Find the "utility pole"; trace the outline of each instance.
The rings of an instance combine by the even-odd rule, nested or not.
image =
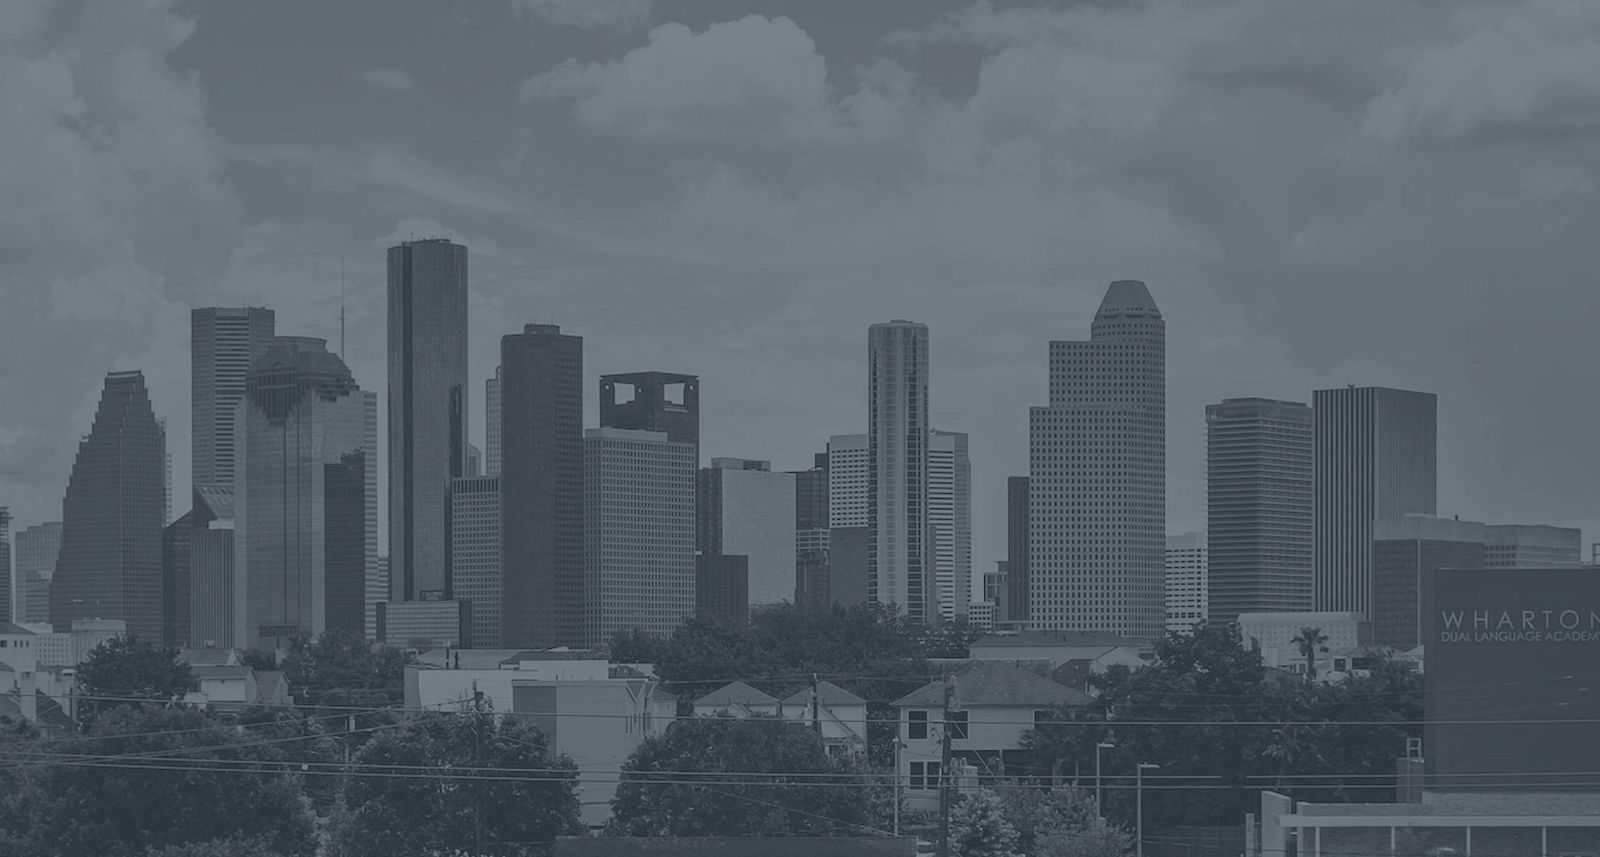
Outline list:
[[[945,681],[943,713],[941,728],[941,756],[939,792],[940,810],[939,857],[950,857],[949,838],[951,803],[950,787],[951,781],[950,769],[952,760],[952,731],[950,726],[952,702],[954,693],[954,676],[948,676]]]
[[[482,780],[482,769],[484,761],[483,733],[485,724],[484,709],[485,700],[484,693],[477,689],[474,681],[474,760],[477,779],[475,801],[475,857],[484,857],[485,822],[484,815],[484,784]]]

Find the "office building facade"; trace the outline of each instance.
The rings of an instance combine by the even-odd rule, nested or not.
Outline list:
[[[606,646],[617,632],[637,629],[656,636],[668,636],[696,611],[696,563],[695,540],[696,449],[693,444],[671,441],[666,433],[602,427],[584,432],[585,635],[589,648]]]
[[[1351,387],[1315,391],[1313,400],[1314,422],[1314,607],[1320,611],[1354,611],[1371,618],[1374,612],[1373,573],[1374,529],[1378,521],[1395,521],[1411,514],[1433,516],[1437,512],[1436,398],[1433,394],[1387,388]]]
[[[1309,611],[1313,606],[1313,410],[1304,403],[1260,398],[1234,398],[1206,406],[1208,559],[1210,571],[1208,619],[1216,623],[1232,622],[1242,613]]]
[[[344,362],[327,350],[325,340],[305,337],[278,337],[250,371],[237,434],[245,451],[237,477],[235,500],[235,570],[243,578],[234,589],[234,645],[271,651],[287,647],[297,634],[317,635],[331,629],[363,634],[366,624],[366,587],[377,550],[375,527],[369,525],[370,497],[376,489],[376,456],[368,426],[375,425],[376,397],[359,389]]]
[[[449,493],[452,479],[463,476],[467,441],[468,253],[465,247],[441,238],[404,242],[388,249],[388,430],[390,599],[397,601],[449,600],[450,596]]]
[[[1208,551],[1206,534],[1202,532],[1191,532],[1178,535],[1168,535],[1165,549],[1165,632],[1170,633],[1191,634],[1207,619],[1208,591]]]
[[[829,598],[835,603],[847,605],[868,601],[869,558],[871,541],[868,506],[870,487],[870,443],[866,434],[832,435],[827,444],[829,508]]]
[[[1126,279],[1111,284],[1093,320],[1089,340],[1050,342],[1049,405],[1030,410],[1029,551],[1029,625],[1042,630],[1105,631],[1142,640],[1161,636],[1165,624],[1164,591],[1166,417],[1165,412],[1165,322],[1145,283]]]
[[[1407,652],[1422,644],[1422,631],[1428,625],[1423,598],[1427,576],[1437,569],[1483,569],[1485,564],[1487,529],[1483,523],[1418,515],[1408,515],[1402,518],[1376,521],[1374,525],[1373,566],[1373,611],[1370,615],[1374,644]]]
[[[502,531],[501,646],[538,648],[584,644],[585,511],[584,507],[583,338],[561,332],[558,326],[534,324],[501,339],[500,444]]]
[[[1029,601],[1030,597],[1028,568],[1029,556],[1029,476],[1012,476],[1007,479],[1007,544],[1005,608],[1002,621],[1026,623],[1029,617]]]
[[[697,553],[706,556],[746,556],[748,606],[793,603],[796,597],[796,483],[795,474],[770,471],[770,462],[732,458],[712,458],[711,467],[699,470],[696,501]]]
[[[870,601],[898,608],[912,622],[925,622],[937,616],[937,596],[929,544],[928,475],[931,428],[929,420],[929,330],[926,325],[901,319],[870,326],[868,337],[868,510],[869,543],[868,592]]]
[[[451,498],[452,526],[452,566],[454,573],[454,591],[457,598],[471,604],[471,644],[480,648],[497,646],[502,638],[503,559],[501,481],[494,477],[464,477],[453,482]]]
[[[939,618],[948,623],[964,617],[972,600],[971,513],[971,471],[967,433],[931,431],[928,456],[928,499],[929,541],[933,562],[934,580]]]
[[[192,482],[197,485],[233,486],[239,450],[235,436],[236,411],[243,399],[246,378],[251,366],[265,351],[269,342],[275,335],[275,311],[257,307],[210,307],[191,309],[191,376]]]
[[[164,524],[166,437],[153,411],[143,375],[134,371],[109,373],[89,435],[81,441],[64,498],[60,553],[50,589],[50,622],[65,633],[76,619],[121,620],[131,634],[153,641],[162,639],[164,623],[162,593],[162,532]]]
[[[503,366],[497,366],[493,377],[489,378],[485,384],[485,429],[484,470],[483,475],[493,477],[500,476],[502,448],[501,388],[503,379]]]
[[[829,512],[829,457],[827,452],[813,454],[813,467],[807,470],[792,472],[795,479],[795,604],[808,611],[827,610],[832,606],[831,584]]]
[[[195,487],[190,517],[189,550],[187,645],[192,648],[235,649],[236,617],[236,546],[234,538],[234,488],[213,485]]]
[[[698,376],[663,372],[638,372],[605,375],[600,378],[599,413],[600,427],[665,433],[671,442],[689,444],[695,446],[697,467],[700,437],[699,426],[699,381]]]
[[[1582,564],[1582,535],[1580,529],[1542,525],[1508,525],[1487,525],[1485,532],[1486,539],[1484,567],[1494,569],[1533,569],[1577,566]]]
[[[47,522],[21,529],[14,536],[15,567],[14,573],[19,585],[17,616],[19,623],[50,623],[49,602],[50,582],[55,572],[61,546],[62,522]]]

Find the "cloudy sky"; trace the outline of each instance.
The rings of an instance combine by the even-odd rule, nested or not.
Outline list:
[[[1003,555],[1004,477],[1025,471],[1027,406],[1044,402],[1047,341],[1081,337],[1109,280],[1144,278],[1169,320],[1169,526],[1176,531],[1204,526],[1204,404],[1233,395],[1308,399],[1312,389],[1356,382],[1439,393],[1441,514],[1599,528],[1600,427],[1600,265],[1600,4],[1590,0],[1150,0],[1020,3],[922,0],[5,0],[0,9],[0,494],[23,525],[59,516],[61,493],[106,370],[143,367],[169,431],[179,498],[188,486],[188,307],[249,302],[277,307],[281,332],[336,338],[341,264],[349,286],[349,361],[362,384],[383,392],[383,247],[404,236],[453,235],[471,248],[474,399],[493,368],[499,335],[550,320],[586,338],[587,374],[655,368],[701,374],[705,452],[803,467],[831,434],[864,429],[866,325],[901,316],[931,325],[935,426],[972,433],[979,571]]]

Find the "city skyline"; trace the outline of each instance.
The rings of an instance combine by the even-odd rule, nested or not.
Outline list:
[[[972,458],[991,474],[1025,472],[1016,412],[1037,400],[1045,374],[1030,345],[1082,328],[1105,281],[1134,276],[1154,284],[1173,319],[1170,430],[1172,530],[1204,526],[1202,405],[1240,395],[1305,401],[1311,390],[1352,383],[1429,390],[1440,395],[1440,509],[1482,520],[1536,520],[1600,530],[1589,487],[1599,481],[1581,427],[1600,411],[1577,372],[1600,360],[1575,233],[1595,199],[1593,154],[1575,137],[1533,144],[1551,129],[1550,78],[1529,76],[1527,99],[1495,106],[1473,80],[1458,126],[1443,121],[1423,95],[1439,80],[1410,70],[1505,20],[1525,25],[1558,56],[1585,27],[1552,28],[1543,5],[1500,11],[1460,33],[1439,9],[1394,11],[1405,23],[1347,43],[1363,11],[1263,10],[1243,0],[1224,0],[1242,22],[1224,35],[1130,7],[1078,28],[1081,9],[986,9],[964,2],[886,3],[869,18],[801,6],[754,16],[661,3],[647,20],[591,31],[549,25],[495,7],[458,22],[448,10],[402,0],[379,13],[357,1],[323,13],[316,33],[292,31],[293,14],[254,19],[228,3],[179,14],[162,5],[125,10],[96,32],[148,61],[138,78],[110,82],[170,96],[132,102],[183,158],[121,140],[83,152],[81,175],[149,176],[168,192],[133,205],[116,179],[90,186],[19,159],[28,190],[15,211],[61,212],[47,231],[16,225],[28,243],[0,271],[18,300],[4,322],[6,379],[30,405],[0,419],[0,493],[21,525],[55,519],[76,436],[88,425],[100,375],[113,369],[141,367],[170,433],[176,498],[189,483],[186,316],[191,306],[275,306],[281,328],[338,342],[341,260],[347,289],[348,362],[364,387],[383,387],[383,248],[412,236],[453,235],[474,249],[469,400],[495,367],[496,336],[545,319],[589,337],[593,375],[659,365],[697,374],[719,395],[705,404],[706,454],[772,459],[777,470],[805,466],[805,450],[865,422],[853,316],[926,320],[942,344],[932,357],[948,407],[971,414]],[[840,88],[759,88],[756,106],[711,99],[709,113],[687,111],[702,91],[685,58],[763,44]],[[1135,63],[1155,43],[1164,59],[1115,106],[1102,106],[1069,73],[1045,96],[1029,82],[1066,71],[1048,59],[1073,38],[1110,63]],[[604,110],[634,76],[607,76],[659,55],[665,105],[634,120]],[[975,561],[1002,555],[1004,482],[980,474],[974,484]],[[793,176],[776,166],[811,119],[835,141]],[[90,138],[30,101],[24,129]],[[308,53],[293,69],[275,61],[266,36],[293,34]],[[18,40],[32,62],[67,44],[55,27]],[[403,58],[408,91],[373,86],[365,73]],[[1191,119],[1208,110],[1249,131],[1242,145]],[[1304,55],[1282,57],[1277,34],[1313,33]],[[1230,56],[1233,71],[1190,78],[1178,69]],[[880,156],[896,166],[894,183],[859,179]],[[87,125],[109,117],[106,99],[86,98]],[[72,58],[82,89],[103,64]],[[401,52],[350,49],[378,35]],[[1156,155],[1180,157],[1184,171],[1154,169]],[[1249,88],[1257,79],[1293,81],[1284,91]],[[426,32],[459,35],[442,55]],[[572,58],[569,89],[549,73]],[[32,377],[19,368],[38,358],[51,370]],[[943,55],[952,42],[974,57],[958,62]],[[418,109],[452,120],[417,123]],[[1110,145],[1132,133],[1148,146]],[[530,122],[543,142],[525,149]],[[1460,158],[1432,157],[1446,143]]]

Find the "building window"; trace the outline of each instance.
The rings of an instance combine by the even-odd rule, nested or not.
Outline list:
[[[968,711],[950,711],[947,716],[952,739],[968,739]]]
[[[939,788],[940,770],[940,762],[911,762],[909,788],[915,790],[933,790]]]
[[[907,739],[926,739],[928,735],[928,720],[929,712],[924,710],[907,711],[908,722],[907,733]]]

